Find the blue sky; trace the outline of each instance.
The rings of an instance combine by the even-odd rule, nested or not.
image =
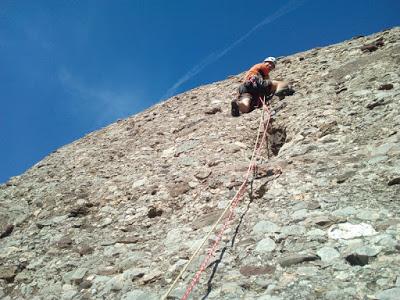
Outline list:
[[[18,1],[0,0],[0,182],[6,182],[9,177],[18,175],[56,149],[77,139],[92,131],[141,111],[169,96],[208,83],[225,79],[228,75],[240,73],[267,56],[282,56],[343,41],[357,35],[366,35],[399,25],[400,0],[328,1],[319,0],[297,1],[240,1],[232,0],[172,1],[152,0],[80,1],[76,0],[38,1]]]

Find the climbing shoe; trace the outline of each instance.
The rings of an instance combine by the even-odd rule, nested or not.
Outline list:
[[[295,93],[294,89],[290,88],[292,87],[288,87],[284,89],[282,89],[282,90],[275,93],[275,95],[279,97],[280,100],[284,99],[286,96],[290,96],[294,94]]]
[[[231,102],[231,115],[234,117],[238,117],[240,114],[239,107],[236,101],[235,100]]]

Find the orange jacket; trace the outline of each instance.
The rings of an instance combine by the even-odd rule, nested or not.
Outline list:
[[[261,75],[263,79],[265,79],[269,78],[269,73],[271,70],[269,66],[267,64],[263,63],[259,63],[250,68],[250,70],[246,73],[245,78],[245,80],[249,80],[251,77]]]

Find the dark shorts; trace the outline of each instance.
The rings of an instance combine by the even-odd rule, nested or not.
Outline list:
[[[266,97],[270,95],[271,93],[272,84],[271,80],[265,79],[267,80],[264,80],[260,77],[256,77],[251,81],[247,81],[240,85],[239,88],[239,93],[240,95],[248,93],[252,96],[252,103],[254,106],[258,106],[260,96],[261,97]]]

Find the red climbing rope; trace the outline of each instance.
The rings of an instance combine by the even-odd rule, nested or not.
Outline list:
[[[247,172],[245,176],[244,181],[235,195],[231,201],[230,211],[225,220],[222,227],[219,232],[211,248],[209,249],[208,254],[203,261],[199,269],[193,278],[190,284],[187,288],[181,300],[187,300],[191,292],[198,282],[199,282],[201,274],[205,271],[211,259],[214,255],[217,248],[222,238],[224,232],[231,222],[233,218],[235,211],[234,211],[237,205],[242,198],[246,190],[246,187],[250,177],[251,173],[256,169],[257,165],[257,156],[260,156],[262,148],[264,144],[267,140],[267,130],[270,122],[271,116],[270,111],[265,102],[265,96],[264,99],[260,97],[261,104],[262,102],[263,113],[260,119],[260,123],[258,132],[252,156]],[[260,140],[260,132],[262,132],[261,142]],[[266,120],[264,120],[264,112],[266,115]]]

